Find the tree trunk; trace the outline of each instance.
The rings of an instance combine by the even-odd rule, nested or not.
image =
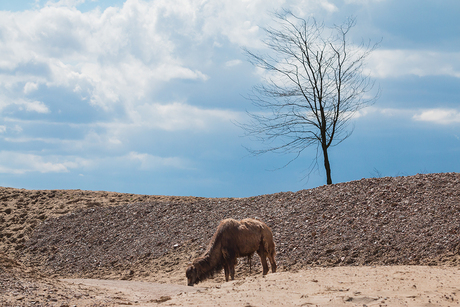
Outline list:
[[[324,160],[324,164],[326,172],[327,178],[327,185],[332,184],[331,171],[328,155],[328,148],[324,143],[322,146]]]

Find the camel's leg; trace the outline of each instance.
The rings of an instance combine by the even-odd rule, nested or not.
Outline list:
[[[268,256],[271,266],[272,273],[275,273],[277,268],[277,264],[276,264],[274,256],[274,253],[270,253]]]
[[[234,280],[235,270],[235,263],[237,263],[236,258],[235,261],[231,261],[230,264],[230,275],[232,280]]]
[[[263,268],[263,275],[265,275],[267,274],[269,270],[266,258],[266,253],[263,247],[263,245],[261,245],[261,246],[257,252],[260,257]]]
[[[252,261],[251,257],[252,259],[252,254],[247,256],[247,260],[249,265],[250,272],[251,274],[252,268]]]
[[[224,262],[224,267],[225,279],[227,283],[229,280],[229,266],[227,262],[225,264]]]

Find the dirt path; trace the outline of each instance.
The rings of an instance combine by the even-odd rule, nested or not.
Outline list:
[[[68,279],[63,281],[72,284],[95,288],[113,301],[117,301],[119,306],[130,304],[137,306],[213,306],[376,306],[460,306],[460,269],[455,267],[399,266],[382,266],[380,267],[351,267],[313,268],[293,273],[286,272],[257,276],[243,277],[227,283],[216,282],[212,279],[198,285],[202,287],[190,287],[179,285],[129,281],[82,279]]]

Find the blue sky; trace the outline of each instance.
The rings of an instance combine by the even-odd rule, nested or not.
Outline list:
[[[252,157],[244,147],[258,148],[262,145],[244,137],[244,132],[233,123],[248,121],[246,110],[255,110],[244,96],[261,81],[261,75],[247,60],[241,48],[263,52],[261,28],[272,23],[268,12],[286,7],[302,17],[313,16],[329,25],[340,24],[349,16],[355,16],[358,22],[349,37],[356,43],[369,39],[380,44],[367,60],[367,71],[380,86],[381,96],[374,105],[360,111],[352,122],[354,132],[351,137],[330,151],[333,183],[378,176],[413,175],[417,173],[460,172],[460,21],[460,2],[456,0],[397,1],[393,0],[158,0],[51,0],[0,0],[0,186],[33,189],[70,189],[101,190],[145,194],[216,197],[240,197],[317,187],[326,183],[321,159],[318,168],[308,175],[311,162],[317,153],[315,148],[308,149],[296,160],[283,168],[293,157],[288,155],[270,154]]]

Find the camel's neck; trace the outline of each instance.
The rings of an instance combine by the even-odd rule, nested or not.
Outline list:
[[[220,246],[220,244],[213,244],[205,253],[203,256],[203,257],[209,264],[211,268],[213,268],[220,264],[222,261],[222,252]]]
[[[208,277],[214,273],[222,268],[222,254],[219,246],[215,246],[219,244],[213,244],[201,257],[196,260],[195,266],[200,267],[199,271],[201,274],[200,279],[204,279]]]

